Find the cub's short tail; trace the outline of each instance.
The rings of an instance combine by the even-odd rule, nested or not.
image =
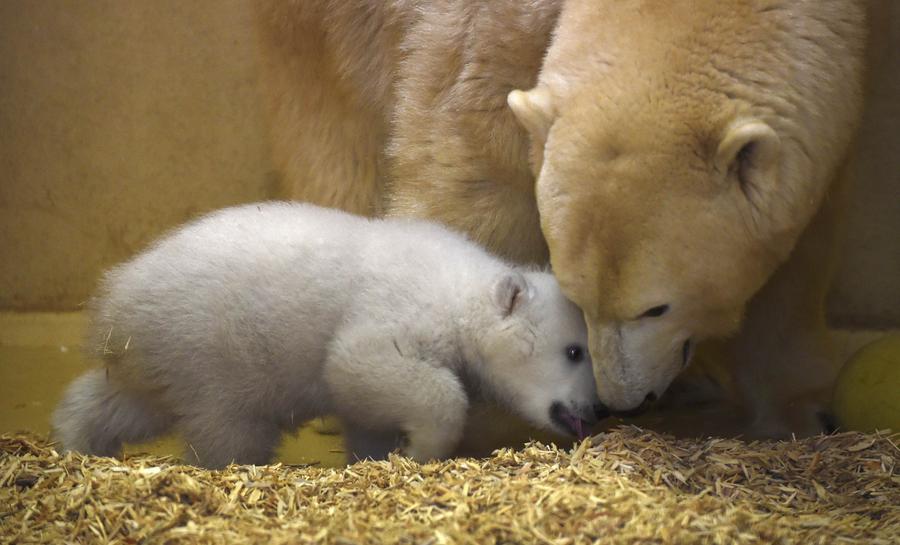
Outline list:
[[[53,432],[56,439],[61,442],[64,450],[72,450],[87,454],[106,456],[120,455],[123,442],[137,442],[151,439],[163,434],[172,424],[171,418],[138,395],[123,389],[108,377],[104,369],[96,369],[88,372],[77,379],[69,386],[53,416]]]

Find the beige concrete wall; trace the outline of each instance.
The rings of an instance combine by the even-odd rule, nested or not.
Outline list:
[[[260,199],[273,192],[264,125],[256,96],[255,51],[249,4],[240,0],[150,0],[120,1],[106,0],[3,0],[0,4],[0,254],[0,309],[73,309],[90,294],[100,270],[133,254],[161,231],[200,212],[234,203]]]
[[[203,211],[235,203],[277,196],[277,182],[269,166],[264,122],[256,92],[256,56],[250,2],[239,0],[143,0],[123,1],[101,0],[3,0],[0,4],[0,309],[74,309],[88,297],[102,269],[131,255],[165,229]],[[848,238],[831,307],[833,316],[842,324],[900,325],[900,109],[900,55],[888,55],[861,142],[858,159],[850,171],[857,182],[850,199]],[[893,32],[892,51],[899,51],[896,12],[890,26]]]

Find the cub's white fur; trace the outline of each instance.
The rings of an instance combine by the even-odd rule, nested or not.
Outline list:
[[[405,453],[418,460],[447,457],[461,438],[471,395],[485,393],[541,427],[574,434],[592,421],[597,398],[581,311],[562,295],[552,274],[519,270],[490,255],[467,239],[435,224],[411,220],[369,220],[342,212],[296,203],[264,203],[233,208],[214,213],[175,232],[132,261],[109,271],[93,304],[92,343],[107,367],[89,372],[71,384],[54,417],[55,430],[65,448],[103,455],[117,455],[123,442],[148,439],[175,427],[185,436],[191,461],[209,467],[269,461],[280,434],[320,415],[336,414],[345,426],[350,457],[385,457],[402,433],[408,438]],[[567,348],[574,345],[583,352],[583,361],[572,362]]]

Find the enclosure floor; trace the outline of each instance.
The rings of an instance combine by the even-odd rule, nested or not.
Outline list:
[[[575,450],[532,444],[520,450],[499,449],[491,457],[419,464],[395,455],[385,462],[362,462],[342,469],[277,465],[234,466],[218,472],[175,464],[171,458],[132,456],[122,460],[59,453],[34,436],[0,434],[0,543],[44,543],[248,544],[497,544],[722,545],[726,544],[897,545],[900,534],[900,489],[898,436],[851,433],[811,438],[794,442],[746,442],[730,439],[675,439],[631,426],[588,439]]]

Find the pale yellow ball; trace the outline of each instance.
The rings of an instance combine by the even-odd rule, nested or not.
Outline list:
[[[888,429],[896,432],[900,431],[900,334],[891,334],[860,349],[846,364],[839,375],[835,388],[833,406],[839,424],[842,430],[870,431]]]

